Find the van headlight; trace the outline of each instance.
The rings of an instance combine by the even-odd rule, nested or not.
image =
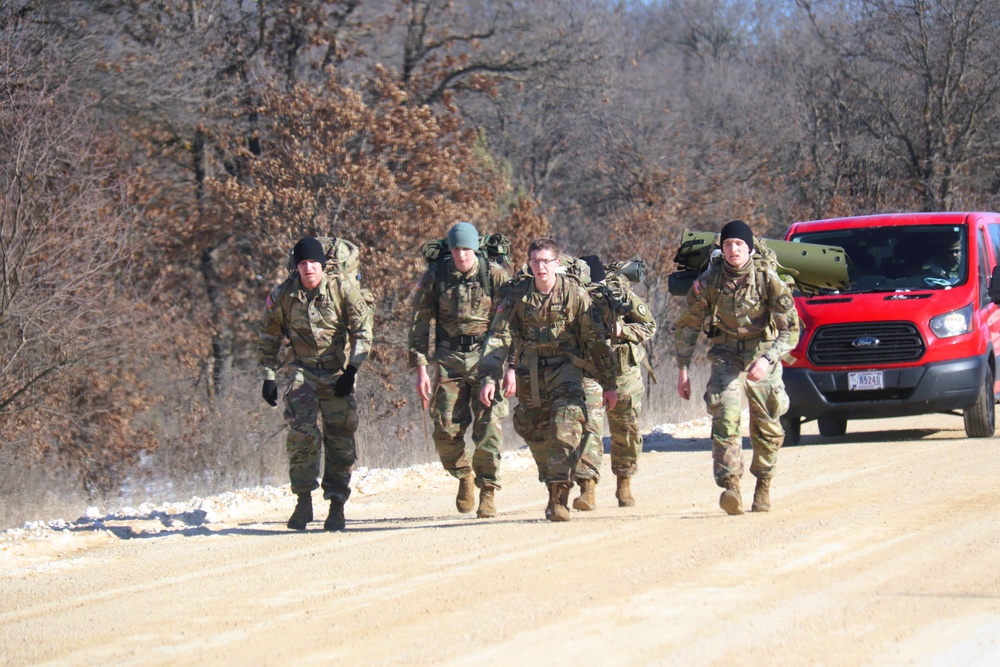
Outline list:
[[[936,316],[930,319],[929,324],[931,331],[939,338],[947,338],[968,333],[972,331],[973,319],[973,307],[971,303],[960,309]]]

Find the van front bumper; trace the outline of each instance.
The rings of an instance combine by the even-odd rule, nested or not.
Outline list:
[[[869,391],[849,391],[848,386],[848,371],[822,371],[784,367],[783,378],[790,404],[787,416],[809,420],[824,417],[844,419],[886,418],[963,410],[974,404],[982,388],[989,361],[987,357],[972,357],[906,368],[883,369],[884,389]]]

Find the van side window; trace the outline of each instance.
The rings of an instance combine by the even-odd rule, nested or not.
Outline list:
[[[987,251],[987,242],[985,230],[980,229],[979,234],[979,246],[978,250],[979,262],[978,270],[980,286],[979,294],[980,294],[979,308],[984,308],[991,302],[989,296],[989,282],[992,269]]]
[[[1000,224],[989,224],[987,228],[990,240],[992,243],[992,247],[994,251],[994,257],[1000,256]],[[993,266],[991,264],[989,273],[992,274],[992,270]]]

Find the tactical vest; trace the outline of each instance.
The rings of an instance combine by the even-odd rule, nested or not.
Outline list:
[[[725,260],[720,257],[717,261],[713,261],[702,286],[714,295],[711,315],[709,319],[705,333],[712,342],[719,343],[731,338],[740,339],[737,335],[727,332],[718,327],[719,317],[719,305],[722,289],[725,279],[723,264]],[[771,309],[767,307],[770,296],[768,273],[772,265],[770,258],[755,254],[750,257],[753,263],[754,285],[756,292],[756,303],[766,304],[764,309],[768,314],[768,319],[764,329],[759,336],[766,340],[772,340],[778,335],[771,316]]]
[[[552,358],[555,363],[557,357],[567,356],[564,360],[579,359],[582,355],[577,334],[568,327],[569,319],[566,315],[571,311],[574,292],[573,285],[583,285],[573,277],[568,275],[562,275],[562,284],[557,284],[550,298],[548,313],[544,314],[529,307],[527,297],[535,279],[529,275],[520,277],[511,287],[506,303],[513,308],[512,317],[516,317],[521,324],[520,341],[518,348],[519,356],[524,356],[526,352],[535,351],[541,359]],[[555,297],[559,297],[559,301],[555,301]]]
[[[332,326],[324,331],[327,347],[333,349],[333,353],[320,359],[299,349],[291,332],[291,320],[292,294],[297,291],[295,284],[298,280],[297,274],[286,280],[287,286],[279,298],[283,316],[282,334],[292,342],[290,351],[300,363],[314,369],[343,370],[348,360],[344,353],[349,341],[349,333],[344,314],[330,308],[343,309],[346,305],[346,290],[358,288],[344,277],[327,274],[325,282],[321,287],[323,291],[314,298],[322,302],[313,306],[328,311],[328,319],[333,319]],[[372,309],[369,301],[369,317]],[[367,297],[362,289],[362,295]]]
[[[463,276],[457,279],[452,276],[447,255],[438,260],[434,273],[433,291],[434,295],[435,345],[464,352],[470,352],[480,348],[485,338],[485,333],[489,326],[490,316],[494,310],[493,305],[496,297],[491,274],[491,266],[484,253],[477,252],[478,270],[470,277]],[[445,330],[444,322],[447,318],[442,316],[442,307],[447,300],[449,305],[453,298],[456,302],[456,311],[462,308],[460,297],[468,283],[481,287],[482,299],[490,299],[489,308],[485,310],[483,329],[480,333],[451,335]],[[465,305],[471,312],[482,310],[482,303],[470,303]],[[475,290],[469,290],[473,295]]]

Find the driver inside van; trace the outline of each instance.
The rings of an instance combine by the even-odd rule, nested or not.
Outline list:
[[[960,238],[956,238],[953,242],[949,244],[939,255],[937,258],[932,259],[921,268],[926,276],[946,280],[952,283],[956,282],[960,277],[960,267],[962,256],[962,246]]]

